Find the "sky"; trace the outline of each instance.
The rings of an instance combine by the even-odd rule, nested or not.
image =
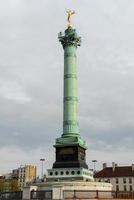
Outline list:
[[[56,138],[62,134],[62,110],[63,88],[63,50],[61,45],[58,40],[58,33],[65,30],[67,25],[66,14],[65,10],[70,8],[76,12],[73,18],[73,26],[82,38],[82,45],[78,48],[77,53],[78,86],[79,104],[79,120],[80,134],[86,141],[88,149],[87,152],[87,163],[91,169],[93,166],[92,160],[97,159],[96,168],[101,169],[102,163],[106,162],[110,166],[113,161],[121,165],[131,165],[134,161],[134,147],[133,143],[134,139],[134,38],[134,0],[54,0],[0,0],[0,104],[0,174],[9,172],[13,169],[26,164],[32,164],[37,165],[39,175],[41,166],[40,158],[45,158],[44,169],[51,168],[55,158],[55,150],[53,147]]]

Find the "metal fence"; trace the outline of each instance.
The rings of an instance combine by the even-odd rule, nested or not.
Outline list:
[[[49,191],[44,190],[46,191],[43,190],[41,191],[31,191],[31,200],[52,200],[52,190],[47,190]]]
[[[64,191],[63,194],[64,199],[66,200],[70,199],[69,200],[82,200],[99,199],[134,199],[134,192],[124,191],[97,191],[99,190],[93,191],[83,190],[79,191],[81,190],[67,190],[69,191]]]
[[[22,191],[18,191],[20,192],[0,192],[0,200],[22,200]]]
[[[115,191],[117,192],[113,192],[113,196],[114,198],[127,199],[134,199],[134,192],[132,191]]]
[[[59,200],[83,200],[100,199],[134,199],[134,192],[126,191],[101,191],[95,190],[97,191],[79,190],[67,190],[63,191],[63,199],[56,199]],[[49,191],[43,190],[41,191],[31,191],[31,200],[52,200],[52,190],[47,190]],[[22,191],[18,192],[0,192],[0,200],[22,200],[22,195],[23,197]]]

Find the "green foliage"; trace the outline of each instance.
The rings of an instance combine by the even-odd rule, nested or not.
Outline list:
[[[11,184],[10,182],[11,187],[11,191],[19,191],[19,187],[18,180],[16,179],[12,179]]]
[[[0,192],[3,192],[4,190],[4,185],[2,181],[0,181]]]
[[[19,191],[20,190],[19,186],[18,181],[17,179],[2,179],[4,180],[0,180],[0,192],[10,192]]]

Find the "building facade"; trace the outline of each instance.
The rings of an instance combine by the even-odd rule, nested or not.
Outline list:
[[[134,164],[133,164],[130,166],[119,166],[115,163],[112,163],[112,167],[107,167],[106,163],[103,164],[103,169],[95,174],[94,177],[96,181],[103,182],[107,182],[112,184],[113,186],[113,191],[130,191],[130,192],[134,191]]]
[[[28,165],[24,165],[26,166],[21,166],[17,169],[14,169],[12,172],[12,174],[13,178],[17,178],[19,183],[19,187],[22,189],[25,185],[26,187],[26,184],[33,182],[36,178],[37,172],[36,166]]]

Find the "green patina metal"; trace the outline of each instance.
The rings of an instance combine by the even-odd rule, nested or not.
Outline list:
[[[77,77],[76,56],[76,50],[79,45],[80,47],[81,41],[81,37],[77,36],[76,30],[69,27],[69,28],[65,30],[65,34],[64,35],[60,32],[58,37],[60,42],[63,46],[64,52],[64,97],[63,104],[64,102],[63,111],[63,133],[61,137],[56,139],[56,144],[55,146],[77,145],[81,146],[86,149],[85,141],[81,138],[79,131],[78,118],[78,104],[77,83]]]

